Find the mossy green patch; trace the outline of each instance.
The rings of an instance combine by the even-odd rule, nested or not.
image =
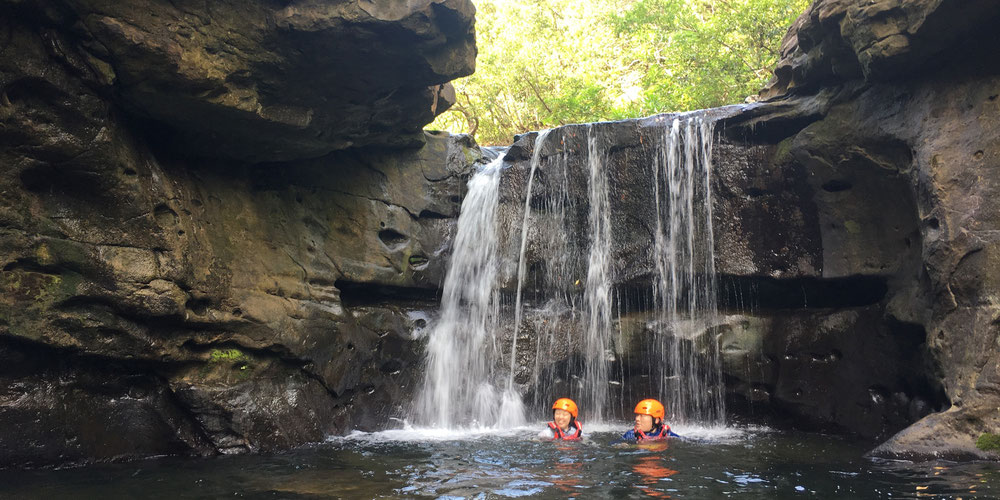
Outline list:
[[[252,376],[254,369],[251,357],[239,349],[235,348],[227,348],[225,349],[214,349],[209,352],[209,359],[196,373],[196,377],[203,383],[218,383],[230,384],[248,379]]]
[[[463,147],[462,150],[467,164],[472,164],[482,158],[482,155],[477,147],[474,151],[472,148]]]
[[[992,433],[982,433],[976,441],[976,447],[983,451],[987,451],[1000,452],[1000,435]]]
[[[844,226],[848,232],[848,233],[853,234],[861,234],[861,226],[857,222],[852,220],[844,221]]]
[[[774,164],[779,165],[791,162],[793,159],[792,154],[792,148],[794,140],[794,136],[785,139],[777,145],[774,156]]]
[[[34,309],[44,308],[56,302],[75,295],[77,286],[81,282],[81,277],[73,272],[61,275],[18,270],[16,271],[0,272],[0,289],[8,300],[23,303],[27,308]]]
[[[221,362],[229,362],[233,363],[238,362],[246,362],[250,360],[247,355],[238,349],[231,348],[229,349],[213,349],[210,353],[210,362],[216,363]]]

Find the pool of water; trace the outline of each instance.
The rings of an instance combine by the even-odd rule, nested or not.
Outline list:
[[[800,498],[1000,498],[1000,470],[995,463],[914,463],[865,459],[862,454],[872,445],[823,435],[771,431],[759,428],[676,428],[685,438],[648,445],[612,444],[624,428],[586,428],[588,439],[578,442],[548,442],[535,437],[544,424],[512,430],[458,432],[414,429],[350,435],[281,454],[194,459],[166,458],[74,468],[0,471],[0,498],[74,498],[93,499],[130,498],[171,499],[202,498],[275,498],[298,499],[339,498],[739,498],[755,499]]]

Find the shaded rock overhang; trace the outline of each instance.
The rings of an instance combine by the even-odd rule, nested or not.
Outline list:
[[[425,0],[413,2],[323,1],[282,1],[162,2],[48,1],[39,0],[1,3],[9,34],[15,22],[28,24],[45,40],[47,54],[95,92],[111,100],[136,119],[155,126],[150,138],[183,155],[257,162],[315,158],[337,150],[365,146],[416,147],[422,142],[421,128],[450,106],[455,95],[448,81],[475,71],[474,5],[468,0]],[[25,78],[45,78],[41,61],[24,61]],[[8,80],[3,86],[20,84]]]

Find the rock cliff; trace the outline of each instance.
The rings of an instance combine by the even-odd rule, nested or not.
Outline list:
[[[917,263],[881,271],[888,275],[888,293],[883,300],[887,322],[908,326],[925,344],[934,375],[940,380],[948,403],[944,411],[926,416],[873,451],[875,455],[897,457],[997,458],[974,445],[980,435],[998,431],[1000,399],[996,384],[1000,368],[996,319],[998,315],[996,266],[998,178],[995,171],[1000,164],[1000,67],[993,56],[1000,47],[1000,38],[995,28],[1000,12],[994,3],[985,1],[962,2],[942,0],[853,2],[819,0],[802,16],[786,37],[775,80],[761,94],[771,99],[757,111],[763,115],[743,122],[750,125],[777,119],[807,126],[786,130],[776,161],[794,165],[836,188],[827,197],[835,198],[859,189],[872,190],[864,197],[871,219],[853,231],[845,223],[855,220],[853,202],[832,210],[830,223],[845,228],[824,233],[824,254],[831,249],[848,260],[905,255],[901,248],[918,248]],[[901,204],[877,177],[903,183],[910,207]],[[879,245],[882,250],[843,244],[868,235],[895,245]]]
[[[470,167],[482,154],[467,137],[425,134],[420,128],[448,106],[449,80],[474,71],[473,6],[466,0],[410,2],[122,2],[0,1],[0,356],[6,369],[0,373],[0,465],[61,463],[176,453],[225,453],[286,448],[354,428],[382,428],[408,398],[423,327],[434,313],[450,233]]]

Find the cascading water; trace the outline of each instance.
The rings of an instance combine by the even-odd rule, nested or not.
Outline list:
[[[612,329],[611,270],[610,260],[611,236],[610,207],[606,166],[606,146],[592,125],[586,125],[587,199],[589,215],[579,228],[571,216],[575,207],[570,195],[572,191],[566,131],[560,131],[557,144],[547,129],[536,137],[524,198],[524,209],[519,229],[518,280],[514,311],[515,348],[528,307],[522,297],[526,283],[527,249],[530,242],[538,271],[532,283],[536,302],[531,310],[535,353],[531,384],[534,390],[535,406],[545,406],[556,397],[571,396],[579,402],[589,423],[599,422],[607,417],[610,341]],[[547,365],[557,351],[565,345],[573,345],[578,351],[574,362],[557,369]],[[586,234],[585,247],[573,244],[575,233]],[[543,150],[550,147],[550,151],[543,164]],[[512,380],[515,360],[510,360]],[[542,184],[542,192],[536,192],[538,183]]]
[[[664,370],[660,377],[660,392],[669,403],[668,410],[673,421],[696,421],[706,423],[722,423],[725,414],[721,370],[717,340],[709,331],[717,310],[711,189],[712,151],[714,123],[698,113],[675,118],[670,127],[666,129],[654,163],[654,190],[657,214],[654,248],[656,278],[653,284],[659,348]]]
[[[630,186],[612,183],[611,150],[599,124],[539,132],[525,177],[509,177],[504,225],[499,222],[502,161],[498,159],[474,175],[461,211],[451,264],[445,280],[440,319],[430,333],[425,380],[416,405],[416,422],[446,428],[475,426],[510,427],[525,422],[522,394],[532,393],[534,407],[543,408],[558,396],[576,398],[588,422],[601,421],[626,404],[611,402],[611,385],[621,386],[632,373],[614,357],[615,333],[621,331],[622,300],[616,298],[616,247],[612,213],[629,195]],[[646,343],[654,395],[666,402],[672,422],[720,423],[724,417],[722,381],[717,342],[711,329],[717,309],[712,227],[711,164],[713,122],[698,113],[677,116],[649,148],[642,147],[652,167],[651,184],[635,188],[655,199],[656,218],[653,239],[653,303],[632,311],[650,319]],[[615,168],[641,168],[617,162]]]
[[[498,268],[496,219],[502,160],[498,158],[473,175],[468,184],[468,193],[462,204],[451,263],[445,279],[440,318],[429,335],[425,376],[416,407],[416,422],[434,427],[451,428],[469,426],[493,426],[508,427],[522,424],[524,420],[522,398],[509,387],[498,391],[494,365],[498,362],[499,352],[493,338],[499,313],[495,284]],[[497,400],[502,402],[498,411]]]
[[[608,399],[609,359],[609,345],[612,328],[611,281],[610,277],[611,237],[610,206],[607,175],[605,167],[605,150],[592,126],[588,126],[587,131],[589,178],[589,253],[585,300],[587,322],[583,342],[584,358],[583,401],[591,410],[592,419],[601,420],[605,415],[604,409]]]
[[[525,253],[527,248],[529,221],[531,214],[532,189],[534,182],[535,174],[540,162],[542,149],[551,130],[547,129],[538,133],[534,146],[527,183],[523,217],[521,228],[519,256],[517,262],[517,285],[515,298],[514,325],[512,340],[510,366],[507,387],[507,391],[513,391],[517,356],[517,341],[520,334],[523,311],[522,304],[522,296],[526,272],[526,266]]]
[[[574,223],[573,215],[577,207],[571,196],[569,166],[571,154],[565,149],[562,137],[557,143],[550,130],[543,130],[536,136],[523,197],[522,211],[512,225],[509,239],[517,245],[511,258],[516,264],[517,284],[513,314],[517,337],[529,329],[534,353],[530,378],[526,384],[533,396],[532,404],[536,407],[550,405],[553,393],[576,396],[582,389],[574,382],[570,388],[565,382],[572,377],[564,370],[553,370],[551,360],[559,357],[560,346],[570,344],[579,319],[579,288],[585,277],[582,271],[579,245],[570,228]],[[529,242],[531,246],[532,269],[528,269]],[[530,294],[533,303],[529,306],[526,300],[526,291]],[[547,148],[548,156],[542,155]]]

